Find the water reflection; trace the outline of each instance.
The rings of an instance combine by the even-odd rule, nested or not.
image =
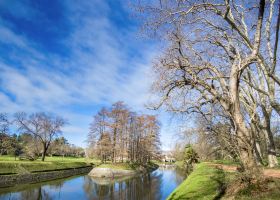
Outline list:
[[[46,182],[42,184],[35,184],[23,185],[11,188],[0,189],[0,199],[20,199],[24,200],[47,199],[45,200],[54,199],[81,199],[104,200],[159,200],[164,199],[183,181],[184,177],[181,171],[179,171],[171,167],[161,167],[152,173],[131,178],[115,180],[94,179],[94,178],[87,176],[81,176],[49,182]]]

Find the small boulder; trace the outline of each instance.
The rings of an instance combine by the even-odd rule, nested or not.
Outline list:
[[[109,178],[114,177],[114,173],[113,173],[112,169],[108,168],[93,168],[88,175],[93,177],[102,178]]]

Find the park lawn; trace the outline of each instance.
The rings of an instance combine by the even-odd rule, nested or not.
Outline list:
[[[113,169],[130,170],[134,170],[138,169],[141,165],[136,163],[119,162],[115,163],[109,162],[108,163],[104,163],[97,166],[97,168],[109,168]],[[159,167],[158,164],[157,164],[153,162],[149,162],[145,165],[142,165],[143,168],[144,167],[149,170],[153,170]]]
[[[208,166],[206,163],[201,163],[196,165],[194,171],[189,175],[187,179],[172,192],[168,198],[168,200],[197,199],[203,199],[207,200],[214,199],[220,197],[223,185],[225,181],[225,174],[223,170]]]
[[[64,169],[78,168],[83,167],[90,166],[97,163],[96,160],[88,160],[84,158],[56,157],[47,157],[45,161],[44,162],[39,160],[34,161],[22,160],[14,160],[14,157],[8,156],[0,156],[0,175],[17,174],[27,173],[31,173],[47,171],[63,170]]]
[[[134,169],[133,166],[129,165],[131,164],[125,163],[104,163],[96,167],[100,168],[104,168],[119,169],[128,170],[132,170]]]

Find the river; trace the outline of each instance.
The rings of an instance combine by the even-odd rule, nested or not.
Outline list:
[[[53,181],[36,184],[21,185],[14,187],[0,189],[0,199],[9,200],[16,200],[20,199],[25,200],[41,199],[52,200],[81,200],[85,199],[96,200],[165,200],[168,196],[185,178],[182,172],[174,167],[170,166],[166,167],[163,166],[151,173],[123,180],[100,180],[92,178],[86,175],[77,176]]]

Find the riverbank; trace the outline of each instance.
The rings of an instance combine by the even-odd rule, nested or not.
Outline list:
[[[10,159],[10,157],[4,156],[0,156],[0,187],[7,187],[12,186],[17,184],[28,183],[34,183],[68,177],[73,175],[77,175],[87,173],[91,170],[94,164],[93,162],[88,162],[83,158],[73,158],[49,157],[43,162],[39,160],[34,161],[20,160],[15,161]]]
[[[280,179],[273,178],[267,177],[263,183],[259,184],[253,184],[248,187],[244,187],[244,185],[238,183],[239,177],[237,172],[233,171],[226,171],[222,168],[218,166],[213,165],[213,163],[200,163],[195,166],[194,170],[181,185],[180,185],[169,195],[168,200],[193,199],[205,199],[209,200],[220,199],[234,199],[238,200],[245,199],[255,199],[259,200],[264,199],[269,199],[273,200],[279,199],[280,193]]]
[[[45,172],[29,173],[24,174],[8,175],[1,175],[0,178],[0,187],[9,187],[21,184],[37,183],[42,182],[59,179],[77,175],[84,174],[88,173],[92,168],[92,166],[86,166],[88,167],[83,167],[77,168],[58,170]]]
[[[224,175],[223,171],[215,168],[209,167],[208,166],[208,165],[204,163],[199,163],[201,164],[196,165],[194,170],[187,178],[183,183],[172,192],[168,198],[168,200],[191,199],[214,199],[220,196],[222,190],[218,188],[222,188],[222,184],[224,179]]]

